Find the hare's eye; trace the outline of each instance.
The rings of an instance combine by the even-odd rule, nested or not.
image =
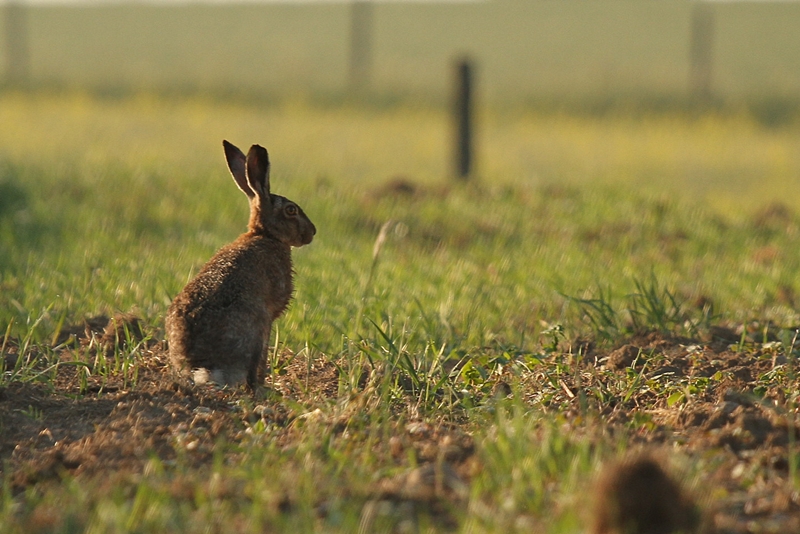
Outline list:
[[[285,208],[285,212],[287,216],[296,216],[298,212],[298,209],[296,205],[292,204],[288,204]]]

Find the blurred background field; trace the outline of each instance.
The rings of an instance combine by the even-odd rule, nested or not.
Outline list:
[[[601,101],[617,98],[677,100],[687,95],[693,16],[699,2],[669,0],[654,2],[607,0],[601,2],[496,0],[484,2],[378,2],[371,5],[372,90],[381,95],[441,99],[449,93],[449,63],[455,55],[469,54],[478,63],[481,95],[494,102],[556,100],[572,97]],[[255,92],[268,95],[323,93],[333,96],[347,88],[353,2],[268,3],[172,4],[102,3],[71,5],[31,4],[27,11],[29,81],[35,84],[112,89],[182,89]],[[795,98],[800,89],[800,4],[791,2],[710,2],[701,5],[713,14],[711,45],[714,93],[720,98]]]

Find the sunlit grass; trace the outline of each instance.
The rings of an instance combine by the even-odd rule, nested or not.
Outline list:
[[[296,251],[298,298],[284,321],[290,329],[322,324],[347,333],[369,264],[372,244],[382,223],[393,221],[374,284],[371,313],[414,315],[415,300],[444,317],[476,320],[488,331],[503,330],[509,337],[522,323],[533,329],[540,319],[561,320],[559,293],[577,294],[601,283],[624,293],[653,272],[675,290],[692,297],[702,293],[718,301],[718,310],[735,314],[768,307],[780,286],[793,287],[798,264],[797,196],[788,194],[800,174],[800,143],[794,129],[764,130],[745,115],[691,117],[662,115],[590,117],[483,111],[479,131],[478,186],[457,187],[448,180],[448,119],[443,109],[396,106],[379,111],[291,102],[270,107],[220,103],[200,98],[164,99],[144,95],[118,100],[97,100],[88,96],[5,93],[0,98],[2,184],[12,200],[3,206],[2,228],[6,231],[3,286],[10,299],[2,312],[7,320],[50,307],[74,320],[83,314],[135,308],[156,321],[171,298],[205,259],[244,229],[246,206],[224,168],[220,146],[221,137],[245,145],[254,141],[269,147],[273,163],[273,189],[300,202],[321,230],[313,245]],[[418,185],[416,197],[381,196],[375,192],[396,176]],[[778,201],[790,211],[761,215],[757,212]],[[331,332],[312,342],[327,344]]]

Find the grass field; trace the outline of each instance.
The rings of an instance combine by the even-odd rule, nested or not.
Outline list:
[[[188,531],[363,531],[578,532],[586,522],[596,473],[627,450],[653,449],[695,495],[712,532],[747,532],[754,520],[771,533],[797,527],[794,374],[800,263],[800,136],[796,124],[768,128],[744,111],[590,114],[481,108],[476,182],[461,186],[448,179],[448,116],[437,106],[399,102],[376,107],[286,99],[274,104],[141,94],[105,99],[78,92],[6,92],[0,94],[0,319],[4,369],[0,382],[0,448],[3,464],[0,531],[159,531],[166,527]],[[298,201],[320,230],[312,245],[294,251],[298,282],[294,303],[278,325],[270,388],[255,397],[243,391],[185,391],[173,386],[163,361],[163,315],[171,299],[215,250],[245,229],[247,205],[223,167],[222,137],[244,147],[257,141],[271,150],[273,191]],[[143,325],[114,337],[96,317],[133,312]],[[376,253],[373,244],[385,223],[386,239]]]
[[[679,0],[652,2],[629,0],[534,2],[526,0],[496,0],[488,2],[461,3],[379,2],[374,8],[374,90],[386,95],[411,94],[419,98],[440,99],[449,92],[452,58],[468,53],[477,61],[481,94],[496,101],[557,98],[617,98],[643,94],[652,99],[684,98],[688,87],[690,31],[694,2]],[[242,90],[279,95],[289,92],[335,94],[347,86],[350,3],[300,3],[295,4],[163,5],[119,4],[88,6],[33,6],[28,12],[31,82],[73,87],[160,89]],[[722,98],[795,98],[800,88],[800,38],[796,29],[800,20],[800,4],[778,2],[774,3],[714,3],[713,90]],[[0,42],[5,43],[5,26],[0,23]]]

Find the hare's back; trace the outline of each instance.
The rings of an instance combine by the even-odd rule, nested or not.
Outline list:
[[[290,298],[292,289],[291,277],[292,270],[290,257],[271,247],[259,239],[252,239],[245,235],[231,244],[219,250],[203,267],[198,274],[175,300],[173,305],[179,308],[182,314],[199,318],[206,315],[229,314],[235,309],[237,313],[256,313],[267,309],[271,310]]]

